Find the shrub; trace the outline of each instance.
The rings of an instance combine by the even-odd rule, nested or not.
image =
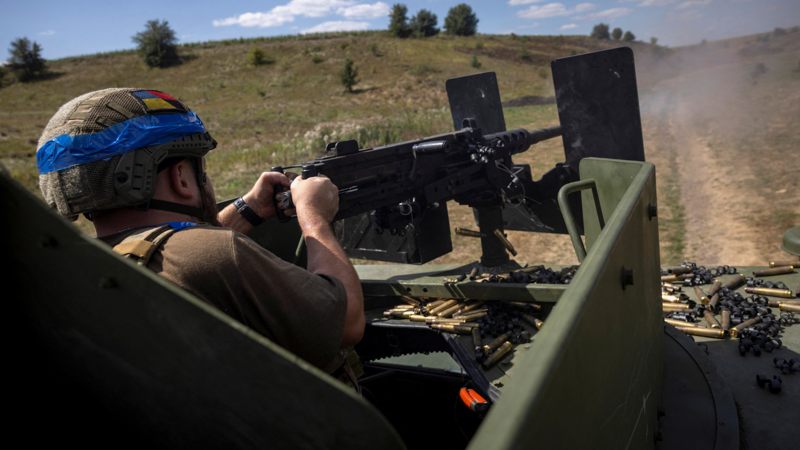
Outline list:
[[[469,5],[462,3],[450,9],[444,23],[444,28],[447,34],[461,36],[470,36],[475,34],[477,30],[477,25],[479,21]]]
[[[636,37],[635,36],[631,31],[626,31],[622,39],[622,40],[626,42],[630,42],[634,41]]]
[[[41,47],[37,42],[32,42],[26,38],[19,38],[12,41],[9,51],[10,56],[8,63],[8,67],[17,73],[19,81],[26,82],[34,79],[42,75],[45,70],[45,61],[41,56]]]
[[[389,17],[390,17],[389,32],[393,37],[400,38],[406,38],[409,34],[409,29],[407,19],[407,7],[402,4],[394,4],[391,10]]]
[[[347,50],[349,48],[349,44],[346,42],[342,42],[339,44],[339,48],[342,50]]]
[[[246,59],[249,66],[254,67],[267,64],[272,64],[276,61],[267,55],[264,50],[259,47],[252,47],[246,55]]]
[[[595,25],[590,35],[591,38],[597,39],[606,40],[610,39],[609,30],[609,24],[600,23]]]
[[[424,77],[431,74],[435,73],[439,73],[442,71],[438,67],[430,65],[423,63],[419,63],[409,71],[414,75],[420,77]]]
[[[529,60],[532,56],[532,54],[526,49],[524,48],[519,51],[518,55],[521,59],[525,60]]]
[[[651,45],[656,45],[658,40],[658,38],[656,37],[651,37],[650,40]]]
[[[430,11],[422,9],[417,14],[409,23],[409,27],[411,34],[415,37],[426,37],[433,36],[439,33],[440,30],[436,27],[438,20],[437,16]]]
[[[311,61],[315,64],[317,64],[323,62],[324,60],[321,55],[316,54],[312,54],[311,59]]]
[[[371,42],[368,47],[374,56],[381,56],[379,52],[378,44],[374,42]]]
[[[470,65],[471,67],[476,68],[480,68],[482,65],[478,60],[477,56],[474,55],[471,60]]]
[[[149,67],[166,67],[177,63],[179,59],[177,53],[175,32],[169,26],[167,21],[149,20],[145,26],[145,30],[140,32],[133,36],[132,40],[137,44],[137,51]]]
[[[774,36],[776,37],[780,37],[787,34],[787,32],[786,30],[782,28],[776,27],[774,31]]]
[[[358,69],[353,66],[353,61],[347,58],[340,72],[340,81],[342,85],[346,88],[348,92],[352,92],[352,86],[358,83],[361,80],[358,80]]]
[[[482,49],[484,47],[484,43],[481,41],[480,41],[476,43],[475,46],[476,49]]]
[[[623,34],[623,32],[621,28],[616,28],[612,31],[611,35],[612,39],[618,41],[622,38]]]

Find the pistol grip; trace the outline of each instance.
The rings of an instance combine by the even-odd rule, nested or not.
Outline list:
[[[274,192],[273,193],[273,203],[276,213],[276,215],[280,223],[285,223],[290,221],[292,217],[285,214],[283,210],[279,208],[279,202],[275,198],[275,194],[283,192],[283,187],[281,184],[273,185]]]

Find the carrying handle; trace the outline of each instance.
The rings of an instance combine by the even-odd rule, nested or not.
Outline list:
[[[586,256],[586,250],[568,202],[568,195],[582,190],[591,189],[593,194],[596,209],[601,230],[606,226],[602,214],[596,183],[594,179],[588,179],[567,184],[561,187],[558,194],[558,203],[577,256],[580,263],[582,263]]]

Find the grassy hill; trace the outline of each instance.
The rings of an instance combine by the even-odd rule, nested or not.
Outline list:
[[[379,32],[361,33],[228,41],[183,46],[180,50],[183,64],[165,69],[150,69],[132,52],[69,58],[49,62],[50,78],[36,82],[8,84],[0,89],[0,160],[26,187],[38,193],[35,163],[36,142],[48,120],[61,104],[83,93],[107,87],[141,87],[162,90],[179,98],[196,110],[220,145],[209,157],[209,169],[220,200],[244,194],[258,174],[273,165],[299,162],[320,155],[326,142],[354,138],[367,147],[449,131],[452,127],[444,85],[447,78],[489,70],[497,73],[503,101],[529,95],[554,96],[549,67],[551,59],[619,45],[579,36],[486,36],[394,40]],[[647,159],[657,163],[660,202],[665,212],[660,219],[663,259],[674,262],[696,254],[688,241],[690,215],[685,200],[693,194],[685,191],[683,138],[699,133],[712,150],[706,163],[712,170],[702,176],[704,186],[717,181],[735,183],[739,164],[751,170],[744,193],[770,195],[768,207],[753,201],[752,211],[735,209],[773,245],[787,226],[800,220],[798,213],[797,155],[800,79],[796,73],[800,32],[761,42],[754,36],[673,50],[633,42],[645,126]],[[521,253],[520,261],[544,263],[574,263],[570,240],[512,232],[510,237]],[[505,109],[507,127],[541,128],[558,124],[555,104]],[[555,139],[537,146],[517,160],[531,164],[536,176],[563,159],[562,143]],[[453,239],[456,250],[440,262],[468,262],[480,254],[477,241],[458,237]],[[346,58],[355,61],[361,81],[347,94],[337,79]],[[254,45],[263,49],[273,63],[249,68],[245,56]],[[473,227],[470,210],[451,207],[451,226]],[[699,204],[705,214],[730,213],[728,209]],[[751,79],[755,64],[763,63],[769,70]],[[783,188],[788,195],[770,194]],[[482,67],[472,67],[474,56]],[[713,82],[722,76],[727,83]]]

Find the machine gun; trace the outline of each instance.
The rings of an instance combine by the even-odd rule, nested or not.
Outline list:
[[[566,226],[556,200],[559,188],[578,179],[578,163],[584,157],[591,156],[644,161],[633,58],[630,49],[621,48],[575,58],[563,58],[552,63],[561,126],[531,131],[520,129],[506,131],[496,74],[489,72],[449,79],[446,85],[455,132],[374,148],[360,149],[355,140],[328,143],[323,157],[294,166],[276,166],[271,169],[281,172],[289,168],[302,168],[303,178],[325,175],[339,188],[339,211],[334,219],[337,236],[350,257],[393,262],[421,264],[452,251],[451,234],[446,203],[451,200],[474,208],[476,222],[483,234],[481,263],[485,266],[499,266],[509,261],[505,248],[494,234],[495,230],[516,230],[566,234]],[[562,135],[566,160],[535,181],[527,164],[513,164],[512,158],[539,142]],[[580,198],[573,196],[570,201],[578,224],[582,223]],[[282,202],[285,207],[291,207],[291,192],[284,192]]]

